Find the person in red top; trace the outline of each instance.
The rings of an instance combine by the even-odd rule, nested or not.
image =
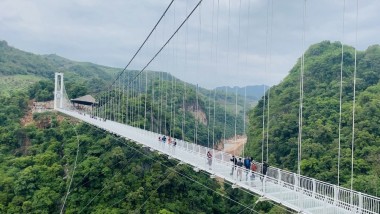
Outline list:
[[[251,162],[251,172],[252,170],[251,179],[254,180],[255,178],[255,172],[257,171],[257,167],[255,163],[253,162]]]

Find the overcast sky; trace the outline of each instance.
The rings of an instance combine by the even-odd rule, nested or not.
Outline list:
[[[257,0],[203,0],[202,4],[164,50],[147,69],[167,71],[184,80],[208,88],[225,85],[238,86],[264,84],[271,85],[278,84],[287,74],[305,49],[310,45],[324,40],[341,41],[351,46],[355,45],[356,0],[346,0],[344,20],[345,26],[343,35],[343,0],[307,0],[306,6],[305,31],[303,25],[304,0],[275,0],[271,1]],[[30,52],[41,54],[56,54],[75,61],[86,61],[108,66],[121,68],[125,66],[153,27],[171,0],[114,0],[110,1],[100,0],[0,0],[0,40],[5,40],[12,46]],[[129,68],[140,70],[148,62],[194,7],[198,0],[175,0],[172,6],[145,47]],[[364,50],[370,45],[380,44],[380,0],[359,0],[357,49]],[[305,33],[305,42],[302,46],[302,33]]]

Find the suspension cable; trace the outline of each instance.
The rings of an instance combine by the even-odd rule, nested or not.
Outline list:
[[[122,117],[121,118],[121,122],[124,123],[124,115],[125,111],[124,107],[125,95],[125,76],[127,75],[123,74],[122,77],[122,86],[123,84],[122,93],[122,98],[121,113]]]
[[[226,116],[227,118],[226,114],[227,98],[227,85],[225,88],[225,95],[224,110],[224,129],[223,133],[224,137],[224,145],[226,142]]]
[[[218,72],[218,53],[219,29],[219,9],[220,3],[219,5],[219,0],[217,2],[217,16],[216,33],[216,37],[215,54],[215,63],[216,69]],[[215,128],[216,110],[216,87],[214,90],[214,97],[213,114],[213,149],[215,145]]]
[[[247,87],[246,85],[244,88],[244,100],[243,115],[243,138],[244,136],[247,140],[246,133],[246,93],[247,95],[246,91]],[[243,142],[243,148],[242,153],[244,158],[245,157],[244,152],[245,154],[245,146],[246,142]]]
[[[208,100],[208,114],[207,129],[207,133],[208,137],[207,138],[207,142],[208,146],[206,147],[210,148],[210,134],[211,116],[211,104],[212,90],[210,90]],[[212,3],[212,23],[211,32],[212,30],[211,37],[211,41],[210,56],[211,58],[209,59],[213,60],[213,56],[214,38],[214,10],[215,0],[213,0]],[[212,147],[214,150],[213,144]],[[214,156],[211,157],[214,158]]]
[[[269,45],[269,72],[267,73],[271,72],[272,68],[272,51],[273,27],[273,0],[271,1],[270,14],[270,22]],[[267,109],[267,126],[266,131],[267,129],[266,138],[266,160],[268,164],[269,162],[269,134],[270,116],[270,92],[271,87],[269,87],[268,90]]]
[[[79,138],[78,133],[74,125],[72,124],[74,130],[76,134],[77,144],[76,156],[75,158],[73,170],[70,180],[70,182],[65,196],[64,201],[61,208],[60,213],[61,214],[62,214],[69,194],[70,194],[70,190],[73,180],[73,179],[77,165],[77,163],[80,147],[80,142]]]
[[[302,149],[302,134],[303,114],[303,93],[304,69],[305,55],[304,50],[306,23],[306,0],[304,0],[303,15],[303,23],[302,42],[302,55],[301,62],[300,81],[300,89],[299,112],[299,124],[298,143],[298,161],[297,172],[299,176],[301,173],[301,169]]]
[[[246,133],[246,116],[247,118],[246,111],[246,98],[247,86],[245,86],[244,105],[243,122],[243,134],[246,138],[247,139],[245,143],[243,145],[243,156],[244,158],[245,148],[245,144],[247,143],[248,139]],[[249,49],[249,40],[251,21],[251,12],[250,14],[251,1],[248,1],[248,24],[246,40],[246,49],[247,53]],[[245,69],[249,68],[248,67],[248,54],[246,54],[245,61]]]
[[[165,85],[165,112],[163,113],[164,115],[164,134],[167,135],[167,117],[166,113],[168,112],[168,87],[169,86]],[[164,73],[166,74],[166,77],[165,80],[167,84],[169,78],[169,74],[168,72]]]
[[[167,45],[171,40],[177,33],[187,21],[202,2],[204,0],[199,0],[199,1],[193,9],[188,15],[185,19],[165,43],[156,53],[144,67],[134,76],[129,83],[129,84],[135,80],[151,63],[161,52]]]
[[[240,72],[240,65],[239,61],[240,55],[240,43],[241,25],[241,0],[239,0],[239,10],[238,27],[238,52],[237,54],[238,72]],[[234,129],[235,139],[235,145],[237,145],[237,124],[238,110],[237,101],[238,89],[236,86],[235,93],[235,125]]]
[[[171,106],[171,118],[170,133],[172,138],[174,138],[175,120],[175,93],[175,79],[173,75],[172,74],[171,83]],[[173,61],[174,67],[174,71],[178,70],[177,69],[177,61],[178,59],[177,54],[176,47],[178,43],[178,35],[172,44],[172,52],[174,60]],[[174,15],[173,24],[175,27],[176,23],[176,7],[174,7]]]
[[[268,95],[267,102],[267,120],[266,127],[267,125],[266,130],[266,162],[269,163],[269,155],[268,157],[269,151],[269,125],[270,117],[269,119],[270,113],[269,107],[270,105],[270,86],[268,89],[267,97]]]
[[[267,86],[263,85],[263,104],[262,109],[263,107],[262,112],[262,134],[261,151],[262,149],[261,154],[262,152],[261,157],[261,163],[263,167],[264,157],[264,150],[265,134],[265,115],[266,99],[266,87]]]
[[[105,184],[102,188],[95,196],[91,198],[89,202],[78,212],[81,213],[86,209],[87,205],[88,206],[94,201],[96,197],[106,189],[109,185],[110,184]],[[114,175],[113,176],[113,177],[122,173],[123,170],[128,166],[130,165],[126,164],[125,165],[125,166]],[[134,153],[131,157],[127,162],[128,163],[131,159],[132,161],[132,159],[136,153]],[[130,146],[129,148],[131,148]]]
[[[120,77],[126,70],[128,67],[132,62],[143,47],[153,33],[156,29],[159,24],[172,4],[173,4],[174,0],[172,0],[167,7],[164,12],[159,19],[143,42],[133,56],[129,61],[127,65],[124,68],[117,76],[116,78],[112,83],[109,88],[111,88],[108,90],[112,90],[112,86]],[[106,106],[106,103],[105,104]]]
[[[182,177],[184,177],[194,182],[207,189],[212,191],[212,192],[217,194],[233,202],[238,204],[243,207],[252,211],[257,213],[259,213],[248,206],[223,194],[219,192],[214,190],[208,186],[201,183],[190,176],[180,172],[165,164],[160,161],[154,160],[155,162],[176,173]],[[123,144],[141,154],[145,156],[150,159],[154,159],[153,158],[133,147],[124,142],[122,142]],[[99,129],[103,131],[103,130],[97,127]]]
[[[147,106],[148,90],[148,76],[147,78],[148,73],[146,71],[145,74],[145,95],[144,102],[145,100],[144,109],[144,130],[146,130],[146,125],[147,119],[146,121],[147,115]]]
[[[198,47],[198,51],[197,66],[197,73],[199,73],[200,69],[200,63],[201,53],[200,42],[202,34],[201,35],[202,21],[202,15],[201,11],[202,5],[200,5],[198,12],[199,18],[199,22],[198,39],[197,43]],[[197,83],[196,88],[196,108],[195,127],[195,144],[198,144],[198,130],[200,121],[199,120],[199,87]]]
[[[355,117],[356,97],[356,85],[357,65],[357,39],[358,29],[359,5],[358,0],[356,2],[356,12],[355,31],[355,42],[354,55],[355,61],[354,68],[353,87],[353,101],[352,120],[352,133],[351,152],[351,179],[350,183],[351,195],[351,204],[353,204],[353,192],[352,194],[353,186],[354,164],[354,154],[355,134]]]
[[[345,9],[346,5],[345,4],[345,0],[343,0],[343,6],[342,25],[342,33],[341,52],[341,56],[340,75],[340,84],[339,103],[339,118],[338,137],[338,156],[337,175],[337,185],[340,186],[340,168],[341,148],[341,138],[342,110],[342,103],[343,83],[343,75],[344,55],[344,45],[345,25]]]
[[[235,93],[235,125],[234,129],[235,139],[234,138],[235,142],[235,145],[237,145],[237,118],[238,114],[237,105],[238,89],[236,86]]]
[[[115,83],[118,79],[123,72],[124,74],[124,72],[129,66],[140,51],[150,37],[157,27],[169,9],[174,1],[175,0],[171,0],[171,1],[167,7],[164,12],[159,19],[153,28],[145,39],[143,43],[140,46],[133,56],[125,67],[118,75],[115,80],[111,85]]]
[[[185,141],[185,137],[186,113],[186,83],[187,82],[183,81],[184,92],[183,93],[183,111],[182,128],[182,141]],[[188,22],[186,22],[185,31],[185,49],[184,47],[185,55],[185,71],[187,74],[187,65],[188,67],[187,60],[187,51],[188,33]],[[186,0],[186,15],[188,12],[188,0]]]
[[[207,145],[208,143],[207,147],[210,148],[210,122],[211,108],[211,104],[212,90],[210,90],[208,100],[208,114],[207,129]]]
[[[214,96],[213,111],[213,139],[212,144],[214,149],[215,147],[215,125],[216,113],[215,109],[216,99],[216,89],[214,89]]]
[[[231,0],[229,0],[228,3],[228,22],[227,39],[227,71],[229,74],[229,58],[230,38],[230,8]],[[227,112],[226,113],[227,109],[226,107],[227,105],[227,85],[225,88],[225,102],[224,114],[225,118],[224,123],[224,145],[226,142],[226,128]]]
[[[195,115],[195,130],[194,143],[197,144],[198,142],[198,129],[199,121],[198,116],[199,110],[198,95],[198,83],[196,86],[196,102],[195,106],[196,104],[195,110],[196,114]]]

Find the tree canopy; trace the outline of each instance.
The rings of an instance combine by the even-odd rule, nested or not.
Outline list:
[[[325,41],[311,46],[305,53],[304,85],[303,92],[302,154],[301,174],[331,183],[337,184],[339,116],[341,53],[341,43]],[[380,172],[378,163],[380,156],[380,133],[378,124],[380,116],[379,106],[380,100],[378,95],[380,91],[380,45],[373,45],[366,50],[357,52],[356,103],[355,117],[354,160],[354,189],[374,195],[380,195]],[[264,114],[265,126],[269,123],[269,130],[264,127],[265,135],[268,130],[269,160],[270,164],[293,171],[297,169],[297,156],[299,103],[300,73],[301,65],[300,59],[284,80],[279,84],[271,88],[266,95],[266,101],[270,96],[270,115]],[[351,165],[352,121],[353,92],[354,49],[348,46],[344,46],[343,62],[341,144],[340,171],[340,185],[350,187]],[[256,107],[249,114],[250,121],[249,136],[249,141],[246,152],[253,154],[257,160],[261,160],[261,147],[263,140],[266,144],[267,138],[263,138],[263,115],[264,99],[261,99]],[[263,153],[266,154],[266,145]]]

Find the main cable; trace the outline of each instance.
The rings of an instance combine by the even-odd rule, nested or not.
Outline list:
[[[165,43],[159,50],[151,59],[140,71],[136,74],[128,84],[129,85],[147,68],[150,64],[161,52],[171,40],[177,33],[187,21],[194,12],[199,6],[202,2],[204,0],[200,0],[190,13],[188,15],[185,19],[175,31]]]
[[[111,85],[115,83],[119,78],[122,73],[127,69],[137,55],[145,44],[155,30],[165,15],[167,11],[168,11],[174,1],[175,0],[171,0],[171,1],[155,25],[148,35],[144,41],[140,46],[128,63],[124,68],[118,75],[115,80]]]

